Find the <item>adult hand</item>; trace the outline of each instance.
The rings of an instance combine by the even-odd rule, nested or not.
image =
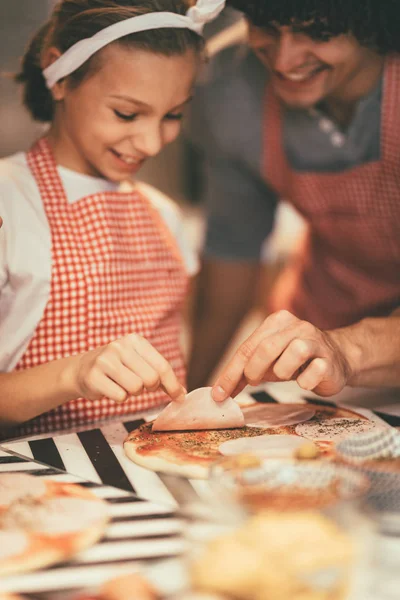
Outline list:
[[[305,390],[312,391],[322,396],[329,396],[340,392],[351,377],[352,367],[349,360],[351,345],[345,330],[340,330],[329,332],[319,330],[310,323],[300,320],[287,311],[280,311],[269,316],[238,349],[213,386],[213,396],[216,401],[222,401],[229,396],[235,396],[249,384],[254,386],[264,382],[271,382],[297,380],[299,386]]]
[[[109,398],[116,402],[125,402],[129,396],[139,396],[143,391],[155,391],[161,387],[173,400],[179,400],[186,392],[166,359],[144,338],[136,334],[132,334],[100,348],[78,356],[69,373],[72,386],[77,396],[95,400],[105,397]]]

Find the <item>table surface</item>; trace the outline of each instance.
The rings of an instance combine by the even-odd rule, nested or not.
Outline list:
[[[75,482],[90,488],[98,496],[106,499],[110,506],[111,520],[104,537],[99,543],[78,555],[72,561],[33,573],[0,580],[0,590],[53,597],[57,594],[98,585],[112,576],[143,569],[164,593],[170,593],[184,583],[184,571],[178,557],[184,552],[183,522],[177,513],[184,504],[206,499],[211,491],[206,481],[189,480],[151,472],[129,461],[123,451],[122,443],[128,432],[154,417],[154,411],[120,422],[114,421],[72,432],[3,443],[0,453],[0,472],[28,472],[39,477],[51,477],[61,481]],[[400,598],[400,538],[379,538],[381,563],[375,569],[374,600]],[[263,386],[246,398],[266,402],[327,402],[316,398],[279,392],[277,387]],[[364,414],[395,426],[400,426],[400,417],[363,410]]]

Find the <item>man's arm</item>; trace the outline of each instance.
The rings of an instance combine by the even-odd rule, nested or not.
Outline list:
[[[247,262],[227,261],[214,259],[204,261],[197,285],[197,296],[194,308],[193,325],[193,344],[189,369],[188,388],[193,390],[206,384],[224,352],[244,317],[251,308],[259,275],[259,265],[255,262]]]
[[[376,387],[400,387],[400,308],[387,318],[368,318],[350,327],[330,332],[332,337],[348,357],[352,368],[352,374],[347,382],[349,386]]]

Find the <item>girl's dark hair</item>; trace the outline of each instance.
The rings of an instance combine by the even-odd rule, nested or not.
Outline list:
[[[24,86],[23,102],[35,120],[43,122],[51,122],[54,112],[54,102],[51,94],[47,87],[42,73],[41,62],[42,52],[53,45],[63,53],[77,42],[94,35],[99,31],[113,24],[132,17],[148,13],[164,11],[185,14],[192,2],[188,0],[61,0],[54,10],[49,20],[37,33],[32,40],[22,60],[22,69],[15,79]],[[201,36],[188,29],[166,28],[141,32],[126,36],[114,42],[122,45],[169,56],[183,54],[189,49],[201,53],[204,44]],[[68,77],[70,85],[76,86],[90,73],[95,69],[98,55],[95,55]]]
[[[383,54],[395,53],[400,51],[399,25],[400,21],[400,0],[228,0],[228,4],[244,13],[254,25],[262,28],[274,23],[284,26],[290,25],[305,32],[314,39],[323,41],[342,34],[353,34],[360,44]]]

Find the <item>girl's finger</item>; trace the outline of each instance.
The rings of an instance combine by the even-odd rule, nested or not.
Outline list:
[[[160,383],[168,395],[173,399],[181,399],[186,392],[185,388],[181,384],[168,361],[144,338],[135,335],[133,339],[133,344],[136,351],[157,373],[160,379]]]
[[[128,397],[126,390],[124,389],[111,379],[102,371],[97,371],[96,373],[92,374],[88,387],[96,393],[96,397],[92,397],[93,400],[98,399],[104,396],[104,397],[108,398],[117,403],[122,403],[126,401]]]
[[[160,387],[161,383],[159,374],[148,361],[139,354],[136,350],[131,347],[123,347],[121,354],[121,359],[123,366],[125,366],[128,371],[136,375],[141,381],[144,388],[149,391],[155,391]]]

